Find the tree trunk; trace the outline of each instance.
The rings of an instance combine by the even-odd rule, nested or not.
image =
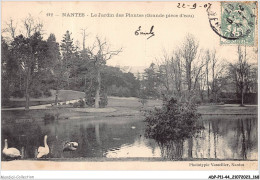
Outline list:
[[[101,79],[100,70],[98,67],[97,72],[97,81],[98,83],[96,91],[95,100],[95,108],[99,108],[100,95],[101,83]]]
[[[85,75],[84,78],[84,86],[86,91],[87,85],[87,81],[86,83],[87,77],[87,75]]]
[[[83,50],[85,50],[85,37],[86,39],[85,35],[85,31],[84,30],[83,41]]]
[[[67,88],[70,89],[70,88],[69,75],[67,77]],[[68,70],[67,69],[67,71],[68,71]]]
[[[208,67],[208,61],[207,63],[206,70],[206,74],[207,88],[207,93],[208,101],[210,98],[210,92],[209,83],[208,74],[209,76]]]
[[[60,90],[56,89],[55,98],[55,105],[59,104],[58,103],[58,95],[59,91]]]
[[[192,84],[191,73],[191,61],[187,61],[186,59],[186,77],[188,88],[188,98],[187,96],[188,100],[189,102],[191,99],[191,88]]]
[[[19,69],[19,89],[21,92],[22,88],[22,76],[20,68]]]
[[[241,106],[244,106],[244,91],[243,90],[244,88],[242,86],[241,95]]]
[[[192,158],[193,157],[192,153],[193,145],[193,138],[189,138],[188,141],[188,158]]]
[[[241,74],[242,78],[242,82],[240,83],[241,85],[241,105],[239,106],[244,106],[244,81],[243,74]]]
[[[218,102],[217,101],[215,94],[216,92],[215,81],[215,62],[216,64],[215,59],[213,56],[212,61],[212,93],[214,102]]]
[[[245,72],[244,75],[242,77],[242,93],[241,97],[242,95],[241,99],[242,98],[241,102],[241,106],[244,106],[244,94],[245,80],[244,76],[245,78]],[[246,51],[246,44],[245,46],[245,50],[244,54],[245,53],[244,57],[244,61],[245,63],[247,59],[246,58],[246,54],[247,56]],[[244,66],[246,66],[245,64],[244,64],[243,62]],[[245,68],[247,67],[243,67]]]
[[[211,129],[210,124],[211,126],[210,122],[209,120],[208,125],[209,125],[208,129],[209,127],[208,136],[208,158],[212,157],[210,156],[211,152],[210,154],[211,150],[211,140],[210,142],[211,138],[210,140],[211,132],[211,131],[210,127]]]
[[[29,93],[30,89],[29,91],[30,87],[29,88],[30,81],[31,69],[29,66],[28,68],[26,80],[26,90],[25,94],[26,98],[25,110],[29,110],[29,109],[30,104],[29,106],[30,97]]]

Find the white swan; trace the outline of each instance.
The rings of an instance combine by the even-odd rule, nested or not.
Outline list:
[[[43,158],[41,157],[45,156],[49,154],[49,146],[47,144],[47,135],[45,135],[44,138],[44,147],[41,147],[41,145],[38,149],[38,153],[37,158]]]
[[[8,157],[13,158],[21,157],[20,151],[18,149],[14,148],[8,148],[7,138],[6,140],[5,138],[5,145],[3,150],[3,154]]]
[[[73,151],[77,150],[78,144],[77,142],[65,142],[63,149],[63,151]]]

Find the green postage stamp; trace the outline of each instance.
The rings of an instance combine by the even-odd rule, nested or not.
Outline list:
[[[256,27],[257,7],[256,9],[257,4],[254,2],[221,2],[221,32],[222,36],[220,39],[220,43],[223,44],[240,44],[252,46],[255,42],[255,30],[257,26]]]

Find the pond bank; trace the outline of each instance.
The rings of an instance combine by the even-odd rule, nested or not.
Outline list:
[[[98,120],[102,119],[103,121],[117,118],[119,120],[127,120],[131,117],[131,121],[135,120],[136,121],[140,121],[144,119],[143,114],[139,111],[143,108],[137,98],[129,98],[109,97],[108,99],[109,105],[105,108],[101,108],[97,109],[93,108],[72,108],[52,107],[49,105],[32,106],[29,111],[25,111],[24,108],[7,108],[2,109],[2,120],[4,123],[13,121],[17,122],[26,120],[30,121],[34,120],[39,121],[43,121],[44,116],[47,114],[59,114],[59,120],[76,120],[82,118],[86,120]],[[221,118],[225,117],[229,118],[229,116],[236,116],[235,120],[240,117],[246,118],[247,116],[252,117],[252,116],[257,117],[257,106],[249,106],[241,107],[237,104],[229,105],[216,105],[198,106],[198,112],[204,117],[211,118],[214,116]],[[161,105],[161,100],[149,100],[143,109],[152,109]]]
[[[44,104],[30,107],[31,110],[48,109],[52,110],[56,108],[61,109],[68,109],[69,111],[86,112],[91,112],[96,113],[103,112],[101,113],[114,112],[120,110],[123,108],[125,112],[127,110],[131,111],[134,110],[139,112],[142,106],[140,102],[139,103],[138,98],[134,98],[132,97],[128,98],[118,97],[108,97],[108,106],[105,108],[101,108],[97,109],[93,108],[66,108],[61,106],[56,107],[52,107],[51,104]],[[244,107],[240,107],[239,104],[232,104],[216,105],[211,104],[207,105],[204,105],[198,106],[198,109],[199,113],[207,115],[223,115],[221,114],[230,115],[238,115],[245,114],[256,115],[257,113],[257,105],[247,105]],[[146,109],[146,108],[150,109],[154,107],[160,107],[160,106],[162,102],[161,100],[148,100],[147,104],[143,107]],[[2,108],[2,111],[13,110],[24,110],[24,107],[19,107],[15,108]],[[68,100],[64,102],[76,101],[78,100]]]

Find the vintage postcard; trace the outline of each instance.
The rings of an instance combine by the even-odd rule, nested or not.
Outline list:
[[[1,38],[1,170],[8,170],[223,170],[258,170],[258,20],[258,1],[219,1],[127,2],[21,2],[2,1]],[[244,178],[258,178],[254,176]]]

